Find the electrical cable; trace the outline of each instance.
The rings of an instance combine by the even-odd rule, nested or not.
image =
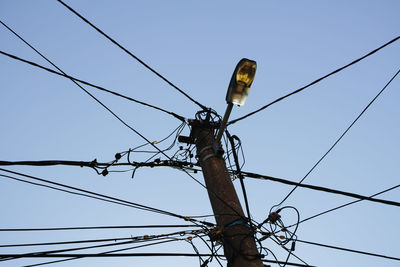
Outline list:
[[[138,242],[147,242],[155,240],[159,240],[167,238],[169,238],[174,235],[178,235],[182,236],[187,234],[191,234],[191,230],[190,232],[186,231],[179,231],[181,232],[176,232],[151,236],[140,236],[132,237],[130,241],[114,242],[105,244],[88,246],[63,249],[44,251],[35,252],[22,254],[21,256],[2,259],[0,259],[0,261],[4,261],[13,260],[19,258],[21,258],[32,255],[46,255],[52,253],[70,252],[73,251],[90,249],[97,248],[107,247],[112,246],[116,246],[130,244]]]
[[[85,22],[109,40],[114,44],[124,51],[126,53],[152,72],[172,87],[182,94],[191,101],[199,106],[199,107],[204,110],[208,109],[206,107],[195,100],[182,90],[163,76],[148,65],[143,61],[136,56],[127,49],[120,44],[93,24],[91,22],[81,15],[71,7],[62,1],[60,0],[56,0],[60,3]]]
[[[299,222],[298,224],[302,223],[309,220],[320,216],[331,212],[347,206],[357,203],[364,200],[365,199],[358,199],[360,200],[356,200],[336,207],[322,212],[304,219]],[[392,187],[377,193],[370,196],[370,197],[374,197],[376,196],[387,192],[400,187],[400,184],[397,185]],[[288,228],[293,226],[295,225],[290,225],[292,226],[288,226]]]
[[[292,185],[300,187],[314,190],[319,191],[335,194],[342,195],[363,200],[364,200],[385,204],[395,206],[400,206],[400,202],[390,201],[391,200],[378,199],[354,193],[342,191],[334,189],[318,186],[306,184],[302,184],[279,178],[247,172],[242,172],[242,174],[246,177],[258,179],[267,180],[273,181],[285,184]]]
[[[226,134],[231,146],[236,168],[236,172],[239,178],[243,196],[247,213],[249,225],[250,225],[252,229],[254,229],[254,225],[252,223],[249,205],[248,202],[247,194],[246,192],[243,175],[242,175],[238,157],[236,151],[234,142],[233,138],[228,131],[229,130],[225,130]]]
[[[387,87],[396,77],[400,72],[400,68],[386,84],[378,93],[367,105],[356,118],[347,128],[341,135],[328,150],[314,165],[300,181],[299,184],[301,184],[308,176],[319,164],[329,153],[339,142],[346,134],[358,120],[365,112],[374,102],[381,94]],[[275,205],[271,208],[271,211],[274,207],[278,207],[283,204],[296,189],[298,186],[297,184],[286,196],[279,204]]]
[[[81,253],[74,254],[68,253],[64,253],[60,254],[54,254],[36,255],[34,254],[25,256],[22,254],[0,254],[0,258],[16,257],[27,258],[68,258],[75,257],[82,258],[105,257],[180,257],[178,256],[185,257],[195,257],[202,256],[207,257],[212,256],[212,254],[202,253],[203,254],[189,253],[123,253],[105,254]]]
[[[123,120],[115,113],[109,108],[99,100],[92,94],[81,86],[79,85],[80,88],[87,94],[91,97],[102,106],[109,112],[117,119],[128,128],[143,139],[158,150],[161,151],[156,146],[140,133],[131,126],[129,125]],[[2,54],[18,60],[23,61],[27,63],[32,63],[32,62],[27,61],[7,53],[0,51],[0,54]],[[35,63],[31,64],[33,65],[35,65]]]
[[[89,249],[106,247],[113,246],[117,246],[122,245],[131,244],[134,242],[130,241],[125,241],[121,242],[116,242],[105,244],[82,247],[63,249],[46,251],[42,251],[29,253],[21,254],[18,256],[6,258],[1,258],[0,261],[6,261],[13,260],[30,256],[31,255],[47,255],[51,253],[69,252],[71,251],[84,250]]]
[[[355,253],[372,256],[379,257],[392,260],[400,261],[400,258],[398,257],[389,256],[385,255],[368,252],[357,250],[340,247],[313,242],[301,240],[297,240],[297,242],[318,246],[335,249],[339,250],[344,251]]]
[[[56,75],[69,79],[73,82],[79,87],[85,91],[79,83],[86,85],[91,87],[120,97],[142,105],[155,109],[173,116],[180,120],[184,122],[185,118],[172,112],[166,110],[161,108],[130,97],[121,94],[116,92],[94,84],[74,77],[66,74],[55,65],[54,66],[62,72],[58,72],[49,68],[43,66],[39,64],[19,57],[5,52],[0,50],[0,54],[7,56],[18,61],[20,61],[30,65],[41,69]],[[32,47],[38,53],[40,53],[36,49]],[[46,60],[48,59],[43,56]],[[43,54],[38,54],[41,55]]]
[[[132,237],[126,237],[122,238],[112,238],[102,239],[82,240],[62,241],[52,242],[32,243],[11,244],[0,244],[0,248],[7,247],[20,247],[39,246],[48,246],[61,245],[72,244],[91,243],[98,243],[112,241],[121,241],[132,240]]]
[[[291,255],[293,255],[293,256],[304,264],[303,266],[309,266],[311,267],[311,265],[310,265],[303,260],[299,257],[292,252],[294,251],[291,251]],[[289,252],[287,248],[279,243],[278,241],[272,238],[269,239],[271,240],[277,244],[288,252]],[[286,263],[286,265],[291,265],[288,263]]]
[[[105,201],[112,201],[116,203],[120,203],[122,205],[127,205],[135,208],[153,212],[171,216],[186,220],[187,221],[205,224],[209,226],[213,226],[212,223],[205,222],[201,222],[197,220],[170,212],[140,204],[124,200],[93,192],[75,187],[59,183],[54,182],[44,179],[28,175],[13,171],[0,168],[0,171],[2,171],[14,174],[35,180],[66,188],[74,190],[83,193],[72,192],[74,194],[80,194],[84,193],[91,195],[90,197],[102,200],[105,199]],[[13,177],[8,177],[4,175],[0,174],[1,176],[13,179],[20,179]],[[56,190],[64,190],[58,188]],[[32,182],[27,181],[31,184]],[[43,185],[47,187],[49,186]],[[83,196],[89,196],[85,195]]]
[[[92,167],[93,162],[73,161],[26,161],[16,162],[0,161],[0,165],[21,165],[44,166],[48,166],[62,164],[60,165],[83,166]],[[80,193],[72,192],[67,191],[62,189],[50,187],[50,186],[39,184],[27,181],[21,179],[0,174],[0,176],[23,182],[45,187],[65,192],[88,197],[88,196]],[[136,166],[147,166],[151,167],[158,166],[163,166],[163,163],[146,163],[148,164],[140,163]],[[205,216],[187,216],[183,219],[189,218],[211,217],[215,215],[207,215]],[[205,186],[192,176],[185,170],[183,169],[185,173],[186,173],[197,182],[201,184],[203,187]],[[116,202],[109,200],[99,199],[101,200],[113,203]],[[103,166],[108,163],[96,163],[97,164]],[[115,203],[120,205],[131,206],[127,204]],[[123,163],[118,163],[117,165],[130,165]],[[167,165],[164,166],[170,166],[168,162],[167,163],[163,162]],[[0,170],[7,171],[7,170],[0,168]],[[179,164],[184,164],[183,162],[179,162]],[[90,196],[92,198],[99,198]],[[174,166],[180,166],[178,165],[171,165]],[[202,221],[206,224],[207,222]]]
[[[0,228],[0,232],[5,232],[26,231],[55,231],[76,230],[89,230],[110,229],[135,229],[156,228],[185,228],[194,227],[194,225],[133,225],[129,226],[98,226],[76,227],[63,227],[41,228]]]
[[[292,92],[275,100],[264,106],[246,115],[239,118],[233,120],[228,123],[228,125],[233,124],[250,116],[261,111],[270,106],[276,103],[281,101],[290,96],[296,94],[313,85],[336,73],[337,73],[358,62],[370,56],[375,53],[394,42],[400,39],[400,36],[397,36],[397,37],[377,48],[363,56],[357,59],[342,67],[337,69],[326,75]]]
[[[171,239],[169,240],[161,241],[157,242],[153,242],[153,243],[136,246],[115,250],[108,251],[100,253],[98,254],[107,254],[115,252],[119,252],[133,249],[151,246],[160,244],[172,242],[177,241],[176,239]],[[75,260],[82,258],[83,257],[73,257],[71,258],[47,262],[44,262],[30,265],[26,265],[23,267],[30,267],[39,266],[56,263],[68,261]]]

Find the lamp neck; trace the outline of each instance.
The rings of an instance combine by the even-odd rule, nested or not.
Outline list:
[[[228,120],[229,117],[233,107],[233,103],[228,103],[228,105],[225,112],[223,119],[221,123],[221,125],[216,138],[215,143],[218,147],[225,129],[227,124]]]

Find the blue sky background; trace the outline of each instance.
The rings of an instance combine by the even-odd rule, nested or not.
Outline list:
[[[225,110],[225,94],[232,73],[237,62],[244,57],[256,60],[258,65],[256,77],[246,104],[233,110],[231,118],[242,116],[354,60],[399,35],[399,1],[84,1],[69,0],[68,4],[198,101],[222,114]],[[363,61],[257,114],[229,127],[230,132],[241,138],[246,159],[245,171],[299,181],[397,71],[399,67],[400,44],[396,42]],[[70,81],[0,55],[0,123],[0,160],[43,160],[50,159],[111,161],[116,153],[144,143],[142,139],[124,126]],[[1,0],[0,5],[0,18],[68,74],[177,113],[192,119],[199,108],[95,31],[56,1],[15,1]],[[369,196],[399,183],[400,81],[396,79],[335,148],[304,182]],[[181,224],[177,219],[53,191],[2,178],[0,182],[1,228],[12,228],[112,225]],[[88,168],[59,167],[14,167],[10,169],[185,215],[203,215],[212,213],[206,191],[181,171],[167,168],[139,169],[133,180],[130,173],[113,173],[103,178]],[[297,238],[332,245],[399,257],[398,247],[400,216],[397,207],[364,201],[300,224]],[[179,125],[179,121],[165,114],[89,88],[91,92],[148,139],[159,141]],[[297,243],[295,253],[312,266],[398,266],[398,262]],[[72,232],[0,233],[2,244],[116,237],[161,233],[169,230],[115,230],[93,231]],[[245,179],[254,220],[264,221],[270,208],[285,196],[292,187],[271,182]],[[354,199],[298,188],[285,204],[297,207],[302,219]],[[113,264],[120,266],[197,266],[198,258],[117,258],[113,259],[84,259],[58,264],[58,266],[109,266]],[[49,66],[29,48],[0,26],[0,50]],[[138,251],[163,252],[194,252],[189,243],[183,242]],[[14,266],[43,261],[39,259],[25,259],[0,263],[1,266]],[[275,244],[268,241],[264,244],[283,261],[286,254]],[[395,190],[378,197],[400,202],[399,192]],[[283,220],[289,224],[294,223],[293,214],[288,213]],[[24,250],[2,249],[0,253],[20,253]],[[199,172],[195,177],[203,181]]]

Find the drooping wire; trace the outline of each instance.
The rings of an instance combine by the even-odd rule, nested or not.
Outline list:
[[[43,251],[34,252],[21,254],[20,255],[6,258],[0,258],[0,262],[5,261],[13,260],[21,258],[23,258],[35,255],[41,256],[39,255],[47,255],[53,253],[68,252],[82,250],[107,247],[113,246],[117,246],[131,244],[134,242],[132,241],[124,241],[122,242],[114,242],[105,244],[88,246],[83,247],[79,247],[64,249],[53,250]]]
[[[244,178],[241,172],[241,169],[235,146],[234,138],[234,137],[230,135],[230,134],[227,129],[226,131],[225,131],[228,139],[230,143],[233,156],[236,168],[236,174],[239,178],[243,196],[247,213],[248,221],[248,222],[252,229],[254,229],[254,227],[252,223],[250,210],[246,191],[244,182]],[[236,136],[235,140],[239,140],[239,145],[240,143],[240,139]]]
[[[270,213],[266,219],[262,223],[258,224],[257,229],[264,229],[267,231],[257,231],[263,235],[263,237],[257,239],[259,244],[262,249],[263,247],[260,242],[268,238],[272,240],[286,250],[288,254],[282,266],[286,266],[286,264],[289,260],[290,256],[294,255],[293,252],[295,248],[295,242],[297,238],[296,233],[300,219],[300,215],[298,210],[292,206],[286,206],[281,208],[274,212]],[[297,221],[295,230],[292,232],[287,229],[280,213],[283,209],[287,209],[294,210],[296,213]],[[292,240],[292,244],[290,250],[285,247]],[[268,224],[269,230],[267,228],[264,224]],[[282,231],[283,235],[277,235]]]
[[[299,182],[300,185],[309,175],[319,164],[341,140],[352,127],[366,111],[375,101],[396,77],[400,72],[400,68],[386,84],[378,93],[366,106],[356,118],[347,128],[341,135],[328,150],[314,165]],[[283,199],[279,204],[275,205],[271,208],[271,210],[276,207],[278,207],[283,204],[296,189],[297,189],[298,185],[296,185]]]
[[[105,244],[88,246],[82,247],[77,247],[64,249],[60,249],[47,251],[42,251],[20,254],[22,255],[18,256],[7,258],[0,259],[0,261],[4,261],[13,260],[18,258],[22,258],[27,257],[33,255],[46,255],[51,253],[55,253],[68,252],[82,250],[107,247],[112,246],[117,246],[130,244],[140,242],[150,242],[155,240],[172,239],[170,238],[177,235],[182,236],[189,234],[192,234],[193,231],[181,231],[177,232],[156,235],[148,236],[150,235],[132,237],[131,240],[119,242],[115,242]],[[200,230],[200,232],[202,231],[204,230]]]
[[[98,230],[103,229],[101,230],[108,229],[134,229],[157,228],[185,228],[194,227],[194,225],[124,225],[120,226],[94,226],[72,227],[54,227],[48,228],[50,227],[44,228],[0,228],[0,232],[25,232],[30,231],[28,232],[35,231],[59,231],[82,230]],[[2,246],[1,244],[0,247]]]
[[[331,212],[345,207],[359,202],[365,200],[363,199],[359,199],[336,207],[322,212],[309,217],[304,219],[299,222],[299,224],[304,222],[315,218],[320,216]],[[379,192],[370,196],[371,198],[379,195],[390,191],[400,187],[400,184],[397,185],[392,187],[385,190]],[[290,225],[292,226],[288,226],[288,228],[293,226],[295,225]]]
[[[67,4],[60,0],[56,0],[60,3],[90,26],[109,40],[114,44],[124,51],[126,53],[152,72],[172,87],[182,94],[191,101],[196,104],[202,109],[204,110],[208,109],[206,107],[195,100],[182,90],[163,76],[148,65],[143,61],[136,56],[131,52],[116,41],[97,27]]]
[[[177,239],[171,239],[167,240],[141,245],[131,247],[120,249],[108,251],[96,254],[92,254],[95,255],[100,255],[109,254],[111,253],[125,251],[134,249],[162,244],[171,242],[178,241]],[[85,257],[79,256],[72,256],[74,257],[70,257],[67,259],[53,261],[38,263],[39,264],[26,265],[23,267],[30,267],[39,266],[56,263],[74,260],[80,259]]]
[[[101,194],[78,188],[40,178],[25,174],[13,171],[0,168],[1,171],[10,173],[25,177],[31,179],[42,182],[50,184],[55,186],[50,186],[36,183],[28,181],[14,177],[8,175],[0,174],[0,176],[9,178],[25,182],[32,184],[38,185],[57,190],[69,193],[83,196],[97,199],[118,204],[132,207],[143,210],[171,216],[174,217],[180,218],[193,223],[199,223],[201,222],[189,217],[180,215],[167,211],[155,208],[140,204]],[[212,225],[214,224],[203,222],[201,224]],[[60,188],[53,187],[58,185]],[[69,190],[66,190],[61,188],[66,188]],[[73,190],[78,192],[68,191]]]
[[[274,104],[283,100],[288,97],[298,93],[311,86],[323,80],[328,77],[341,71],[352,65],[357,63],[362,60],[372,55],[387,46],[396,41],[400,39],[400,36],[397,36],[397,37],[377,48],[363,56],[357,59],[342,67],[341,67],[326,75],[292,92],[275,100],[264,106],[246,115],[239,118],[233,120],[228,123],[228,125],[233,124],[259,112]]]
[[[58,72],[49,68],[43,66],[34,62],[30,61],[2,51],[0,51],[0,54],[2,54],[11,58],[17,60],[46,71],[66,78],[69,79],[82,89],[80,84],[77,83],[81,83],[83,84],[91,87],[120,97],[131,101],[151,108],[158,110],[173,116],[178,119],[184,122],[185,118],[173,112],[171,112],[156,106],[138,100],[121,94],[116,92],[83,80],[74,77],[66,74],[63,72]]]
[[[328,248],[335,249],[348,252],[356,253],[371,256],[378,257],[393,260],[400,261],[400,258],[398,257],[389,256],[375,253],[368,252],[352,249],[351,249],[340,247],[329,245],[319,243],[308,241],[301,240],[297,240],[297,242],[299,242],[312,245],[324,247]]]
[[[116,253],[108,254],[100,253],[96,254],[92,253],[81,253],[77,254],[63,253],[58,254],[34,255],[23,256],[20,258],[63,258],[70,257],[85,258],[89,258],[120,257],[195,257],[202,256],[207,257],[212,256],[212,254],[206,253],[199,254],[193,253]],[[0,254],[0,258],[16,257],[21,256],[21,254]],[[32,264],[28,266],[33,266]]]
[[[46,246],[67,245],[74,244],[95,243],[101,243],[113,241],[115,242],[118,241],[123,241],[132,240],[132,237],[126,237],[120,238],[122,237],[118,237],[114,238],[100,239],[85,240],[81,240],[63,241],[51,242],[31,243],[11,244],[4,244],[0,245],[0,248],[13,247],[22,247],[41,246]]]
[[[307,184],[302,184],[288,180],[269,176],[253,173],[248,172],[244,172],[242,171],[243,176],[256,179],[267,180],[300,187],[314,190],[324,192],[341,195],[349,197],[356,198],[360,200],[365,200],[388,205],[396,206],[400,207],[400,202],[393,201],[382,199],[378,199],[368,196],[366,196],[350,192],[343,191],[325,187],[318,186]]]
[[[109,112],[117,119],[128,128],[147,142],[158,150],[159,150],[157,147],[139,132],[133,128],[133,127],[128,124],[115,113],[98,99],[92,94],[84,88],[82,86],[78,85],[83,91],[91,97],[102,106]],[[0,53],[8,56],[25,62],[25,60],[23,60],[15,56],[9,54],[2,51],[0,51]]]

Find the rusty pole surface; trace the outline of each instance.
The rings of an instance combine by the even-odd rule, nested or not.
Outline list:
[[[256,243],[251,229],[248,224],[229,174],[224,159],[220,156],[216,156],[212,146],[214,141],[214,132],[211,126],[204,122],[194,121],[192,124],[192,135],[194,138],[200,163],[203,173],[206,186],[218,228],[222,230],[221,240],[223,243],[225,255],[228,261],[228,267],[260,267],[264,266],[258,254]]]

